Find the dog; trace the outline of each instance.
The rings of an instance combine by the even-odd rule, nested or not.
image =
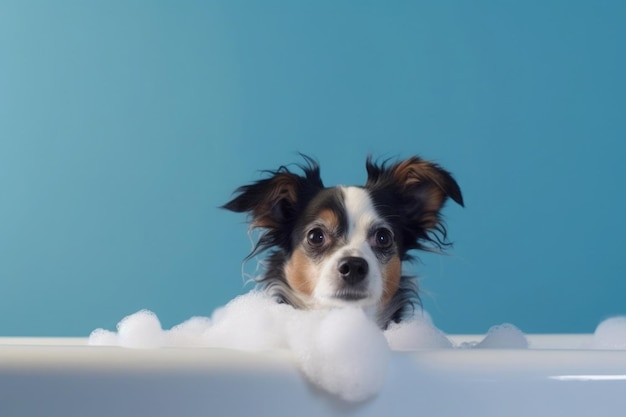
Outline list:
[[[450,245],[440,213],[448,198],[464,207],[461,189],[451,174],[436,164],[415,156],[400,161],[375,163],[370,155],[366,161],[367,180],[364,186],[345,186],[325,187],[321,179],[319,164],[303,154],[304,163],[296,166],[302,171],[300,175],[283,166],[274,171],[266,171],[268,177],[238,188],[234,193],[234,198],[221,207],[237,213],[248,213],[251,228],[260,228],[262,232],[248,259],[266,250],[270,251],[263,275],[255,280],[277,301],[301,309],[330,308],[350,305],[361,306],[384,330],[393,322],[399,322],[414,312],[415,305],[421,305],[416,278],[402,273],[403,262],[414,259],[410,252],[417,250],[441,250]]]

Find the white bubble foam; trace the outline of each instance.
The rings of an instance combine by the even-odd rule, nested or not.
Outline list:
[[[89,338],[89,344],[119,346],[135,348],[155,348],[161,346],[197,346],[227,348],[252,351],[286,349],[292,352],[300,369],[307,378],[319,387],[348,401],[362,401],[375,395],[384,386],[391,350],[409,350],[451,348],[452,344],[445,334],[435,327],[427,314],[419,310],[413,319],[397,324],[393,324],[384,332],[358,307],[348,307],[329,310],[297,310],[285,304],[279,304],[263,292],[253,291],[236,298],[223,307],[216,310],[211,317],[193,317],[169,330],[163,330],[157,316],[149,311],[143,310],[122,319],[117,327],[117,333],[101,329],[94,330]],[[521,348],[527,345],[524,334],[512,325],[502,325],[492,328],[482,342],[478,343],[476,347],[491,348]]]
[[[118,344],[123,347],[134,348],[155,348],[163,346],[165,341],[164,333],[162,329],[161,324],[158,318],[153,312],[146,310],[145,309],[126,317],[119,322],[117,326]]]
[[[312,382],[348,401],[362,401],[376,394],[383,386],[388,366],[390,349],[382,333],[374,323],[368,319],[361,309],[354,307],[333,310],[324,315],[316,314],[309,326],[303,327],[291,320],[289,336],[289,344],[299,361],[302,370]]]
[[[198,317],[193,317],[173,327],[166,335],[165,339],[167,345],[174,346],[187,346],[191,347],[196,346],[205,346],[206,344],[204,340],[212,325],[212,320],[207,317],[196,316]]]
[[[256,351],[274,349],[290,349],[294,354],[301,370],[310,380],[321,388],[349,401],[361,401],[377,393],[384,383],[389,357],[389,348],[383,334],[361,309],[354,307],[324,311],[320,310],[302,311],[276,302],[264,293],[254,291],[236,298],[225,306],[216,310],[211,318],[203,317],[194,317],[168,330],[163,330],[157,316],[149,311],[143,310],[122,319],[117,327],[117,333],[97,328],[89,337],[89,345],[113,345],[135,348],[153,348],[161,346],[205,346]]]
[[[483,340],[474,346],[475,348],[498,349],[524,349],[528,348],[528,342],[523,332],[513,325],[508,323],[494,326],[490,328]]]
[[[109,331],[101,328],[93,330],[89,337],[88,342],[89,345],[98,346],[119,346],[118,336],[116,332]]]
[[[254,351],[286,348],[283,322],[293,308],[283,304],[279,304],[262,292],[254,291],[236,298],[223,307],[216,310],[212,317],[213,324],[204,334],[203,343],[209,346]]]
[[[134,348],[155,348],[163,346],[192,346],[215,347],[256,351],[263,350],[286,349],[292,352],[301,371],[308,379],[319,387],[348,401],[361,401],[376,395],[385,383],[391,350],[404,351],[450,348],[454,346],[444,333],[434,326],[428,315],[419,310],[413,319],[391,325],[383,333],[360,308],[350,307],[328,310],[297,310],[287,305],[277,303],[263,292],[253,291],[233,300],[225,306],[217,309],[211,317],[193,317],[169,330],[163,330],[157,316],[146,309],[121,319],[116,332],[98,328],[90,334],[88,344],[100,346],[118,346]],[[524,349],[529,345],[524,334],[511,323],[491,327],[482,341],[463,343],[459,348]],[[595,330],[591,347],[597,349],[626,349],[626,316],[619,316],[602,321]]]
[[[596,349],[626,349],[626,316],[616,316],[602,321],[597,327],[594,333],[592,343],[592,347]]]
[[[385,335],[391,349],[397,351],[408,351],[424,349],[453,348],[452,342],[447,338],[445,334],[434,326],[430,320],[417,317],[412,320],[398,323],[394,323],[385,331]]]

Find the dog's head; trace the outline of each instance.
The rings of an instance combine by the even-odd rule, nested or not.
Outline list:
[[[402,275],[402,262],[411,258],[410,250],[442,246],[446,244],[445,228],[441,220],[440,211],[448,197],[463,206],[460,188],[449,172],[416,156],[400,162],[376,164],[369,157],[366,162],[368,177],[365,186],[339,186],[327,188],[322,184],[318,164],[306,157],[306,165],[302,166],[302,175],[295,174],[285,167],[269,172],[269,178],[238,188],[235,198],[223,207],[229,210],[249,213],[251,226],[264,230],[251,256],[267,249],[273,249],[265,273],[259,280],[271,292],[285,302],[301,308],[330,307],[351,304],[375,309],[382,327],[392,320],[398,320],[416,294],[413,281]]]

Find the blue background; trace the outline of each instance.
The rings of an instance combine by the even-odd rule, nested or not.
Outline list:
[[[245,290],[241,261],[251,248],[242,216],[218,210],[237,186],[260,178],[259,170],[299,161],[297,150],[318,158],[326,184],[363,184],[365,156],[400,157],[418,154],[437,161],[454,173],[464,192],[467,208],[450,205],[444,210],[454,245],[448,256],[427,255],[409,269],[420,274],[425,305],[444,332],[481,333],[496,323],[511,322],[527,332],[590,332],[606,316],[626,312],[626,282],[624,276],[626,116],[626,3],[619,1],[338,2],[208,1],[62,1],[4,1],[0,6],[0,335],[85,336],[96,327],[113,328],[119,319],[144,307],[156,311],[166,328],[195,315],[206,315]],[[254,272],[253,261],[243,269]]]

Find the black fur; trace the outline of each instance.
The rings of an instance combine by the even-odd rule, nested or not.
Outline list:
[[[415,164],[417,166],[423,165],[429,169],[415,174],[420,176],[419,182],[410,184],[398,182],[394,175],[401,163],[397,162],[390,164],[386,161],[380,164],[375,164],[369,156],[366,162],[368,177],[365,187],[370,193],[380,214],[392,222],[401,233],[400,250],[403,260],[409,260],[413,258],[407,253],[411,250],[423,250],[442,249],[451,245],[447,240],[447,230],[439,214],[441,207],[431,211],[425,209],[424,196],[428,189],[439,189],[443,196],[442,207],[448,197],[460,205],[464,206],[463,199],[460,188],[450,173],[433,163],[425,161],[417,156],[402,162]],[[425,227],[423,221],[424,215],[433,216],[436,222],[432,227]]]
[[[235,192],[237,196],[221,208],[236,212],[247,212],[251,214],[250,222],[253,227],[260,227],[265,229],[254,249],[248,257],[249,258],[270,248],[275,248],[290,253],[293,249],[291,238],[291,233],[298,219],[298,215],[315,195],[324,188],[318,164],[311,158],[303,155],[306,164],[299,166],[304,175],[293,174],[287,167],[281,166],[277,171],[265,171],[270,177],[238,188]]]

